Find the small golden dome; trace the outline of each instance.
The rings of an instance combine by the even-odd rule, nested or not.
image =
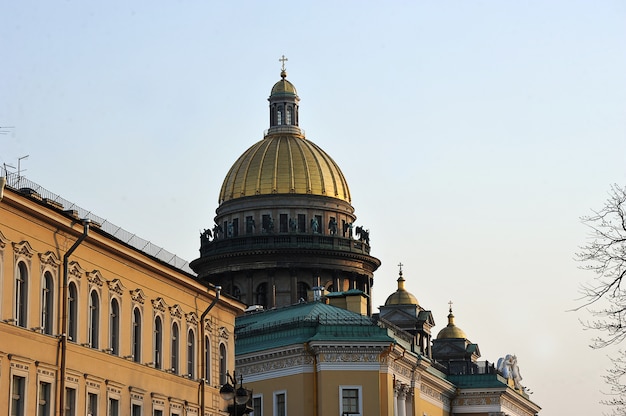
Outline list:
[[[289,81],[285,79],[286,75],[287,75],[285,71],[282,71],[281,74],[282,79],[275,84],[274,85],[271,91],[270,100],[272,96],[282,96],[286,95],[297,96],[297,92],[294,85]]]
[[[467,339],[466,333],[454,324],[454,317],[451,306],[449,310],[448,321],[448,325],[439,332],[436,339]]]
[[[402,275],[402,271],[400,268],[399,277],[397,280],[398,284],[397,291],[390,295],[385,302],[385,306],[396,305],[419,305],[417,298],[412,294],[406,290],[404,286],[405,280]]]
[[[257,195],[286,194],[320,195],[340,199],[350,203],[350,193],[347,182],[339,167],[330,156],[314,143],[297,134],[277,134],[270,134],[244,152],[234,164],[224,179],[219,198],[219,203],[238,198]]]

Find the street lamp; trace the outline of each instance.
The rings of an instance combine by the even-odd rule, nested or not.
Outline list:
[[[243,415],[249,413],[250,409],[248,409],[246,405],[251,397],[251,391],[244,388],[243,385],[243,376],[240,376],[240,383],[239,387],[235,389],[237,382],[237,377],[235,371],[232,377],[227,371],[226,376],[226,382],[220,389],[220,395],[224,400],[228,402],[232,401],[233,403],[232,412],[229,404],[229,414],[236,416]],[[229,383],[229,379],[232,384]]]

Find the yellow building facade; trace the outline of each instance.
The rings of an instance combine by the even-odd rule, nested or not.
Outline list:
[[[234,367],[234,319],[245,307],[239,301],[219,296],[215,287],[199,284],[191,273],[148,254],[113,236],[94,221],[84,221],[80,209],[69,210],[52,195],[22,178],[3,176],[0,214],[0,414],[20,416],[25,415],[133,415],[217,415],[226,406],[218,392],[227,370]]]

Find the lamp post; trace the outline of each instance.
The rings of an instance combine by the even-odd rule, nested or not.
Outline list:
[[[226,382],[220,389],[220,395],[225,401],[229,402],[232,400],[233,404],[232,411],[229,409],[229,414],[233,416],[241,416],[250,412],[246,405],[251,396],[251,391],[244,388],[243,385],[243,376],[240,376],[240,383],[239,387],[235,389],[237,382],[237,377],[235,371],[232,376],[227,371],[226,376]],[[243,410],[239,412],[240,405],[243,405]],[[232,382],[232,385],[228,382]]]

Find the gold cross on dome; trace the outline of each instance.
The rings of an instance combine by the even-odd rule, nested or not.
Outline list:
[[[398,264],[400,273],[402,273],[402,268],[403,264],[401,262]]]
[[[449,311],[452,312],[452,306],[453,302],[451,301],[448,302],[449,306]]]
[[[288,57],[287,59],[283,54],[282,57],[278,60],[282,63],[282,67],[281,70],[284,71],[285,71],[285,62],[288,61]]]

